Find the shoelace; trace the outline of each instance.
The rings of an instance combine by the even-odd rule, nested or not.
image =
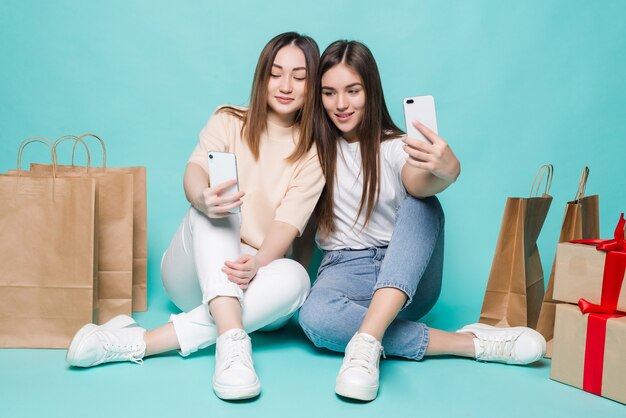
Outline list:
[[[248,352],[245,346],[246,339],[228,339],[228,348],[227,350],[228,356],[224,362],[224,369],[228,369],[235,363],[243,363],[246,367],[250,367],[251,360]]]
[[[370,374],[371,374],[375,371],[378,361],[378,357],[382,352],[382,356],[385,357],[384,351],[382,347],[364,340],[360,339],[355,341],[355,343],[351,350],[350,357],[346,359],[345,366],[344,368],[350,368],[355,367],[360,368]]]
[[[107,361],[121,360],[128,360],[134,363],[139,364],[143,364],[143,359],[138,357],[138,352],[142,350],[140,345],[123,345],[111,343],[104,343],[104,349],[106,350],[105,357]]]
[[[515,343],[519,335],[511,336],[503,339],[497,337],[487,338],[479,338],[478,340],[482,350],[481,359],[492,359],[496,358],[501,359],[509,359],[513,358]]]

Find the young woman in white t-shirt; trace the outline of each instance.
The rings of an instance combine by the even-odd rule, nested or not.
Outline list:
[[[216,342],[216,364],[213,382],[214,391],[221,399],[244,399],[259,395],[261,386],[253,365],[250,339],[247,333],[263,328],[267,330],[281,327],[303,303],[310,287],[309,275],[301,265],[284,257],[295,237],[302,233],[322,190],[324,181],[311,133],[311,118],[315,91],[309,88],[315,81],[320,49],[312,38],[292,32],[275,36],[264,48],[258,60],[248,109],[224,105],[219,108],[201,131],[199,143],[189,159],[184,176],[184,192],[191,206],[162,259],[161,270],[164,287],[169,297],[184,312],[172,316],[167,324],[148,332],[137,325],[131,317],[122,315],[99,327],[90,323],[77,332],[68,351],[67,360],[72,366],[89,367],[112,361],[130,361],[141,364],[144,357],[177,349],[184,356]],[[227,151],[237,155],[239,193],[222,195],[236,180],[214,185],[208,175],[207,153],[211,151]],[[233,214],[229,211],[239,207],[242,214]]]
[[[334,386],[336,393],[346,397],[368,401],[376,397],[379,385],[379,359],[383,350],[388,355],[420,360],[423,356],[448,354],[511,364],[526,364],[540,359],[545,354],[545,341],[539,333],[524,327],[496,328],[481,324],[469,325],[454,333],[433,329],[417,321],[431,309],[440,294],[443,260],[444,214],[435,195],[454,183],[460,172],[460,164],[447,142],[416,120],[414,124],[430,143],[407,137],[393,122],[386,107],[376,62],[366,46],[358,42],[336,41],[322,54],[318,76],[314,135],[326,180],[326,186],[317,208],[318,228],[317,242],[324,254],[314,286],[299,315],[299,321],[306,334],[316,346],[346,353]]]

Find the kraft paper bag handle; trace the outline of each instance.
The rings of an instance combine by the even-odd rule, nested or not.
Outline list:
[[[574,201],[578,201],[584,198],[585,196],[586,188],[586,184],[588,179],[589,173],[589,169],[586,165],[582,171],[577,192]]]
[[[540,167],[535,176],[531,188],[530,197],[539,197],[539,192],[545,176],[545,183],[543,195],[549,195],[553,177],[554,169],[552,164],[545,164]],[[534,189],[536,185],[536,190]]]
[[[69,140],[74,140],[74,144],[72,152],[72,165],[74,165],[74,158],[75,148],[78,143],[80,143],[84,146],[87,157],[86,171],[88,171],[91,166],[91,158],[88,146],[81,138],[73,135],[65,135],[57,139],[56,139],[52,145],[52,151],[54,155],[55,161],[58,166],[58,156],[57,149],[59,144],[64,141]]]
[[[89,137],[97,139],[100,143],[102,148],[102,168],[106,169],[106,145],[103,139],[96,135],[91,133],[87,133],[79,136],[78,138],[82,140],[83,138],[87,138]],[[72,155],[72,166],[74,166],[74,159],[75,149],[77,144],[75,143],[73,148]]]
[[[15,183],[15,194],[18,194],[19,183],[21,176],[21,166],[23,154],[25,147],[30,144],[35,143],[41,143],[48,147],[50,154],[52,166],[52,200],[54,201],[55,196],[56,178],[56,157],[53,151],[52,146],[49,139],[44,137],[31,137],[22,141],[18,149],[17,164],[17,179]]]
[[[35,142],[44,144],[49,150],[51,158],[53,178],[56,178],[56,164],[57,166],[56,156],[53,151],[52,146],[49,139],[44,137],[31,137],[26,139],[21,142],[18,149],[17,162],[16,168],[18,177],[21,175],[21,166],[23,154],[25,147],[30,144]]]

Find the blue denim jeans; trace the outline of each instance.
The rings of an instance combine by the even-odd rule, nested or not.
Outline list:
[[[444,214],[438,200],[435,196],[424,199],[407,198],[398,209],[393,233],[388,247],[376,247],[360,250],[345,249],[325,252],[313,287],[299,314],[299,322],[305,333],[316,346],[342,352],[351,338],[358,330],[365,316],[374,292],[380,288],[391,287],[403,291],[408,297],[405,307],[387,329],[382,342],[385,354],[418,360],[424,356],[429,340],[429,332],[426,324],[415,322],[427,313],[434,305],[440,293],[442,276],[444,237]]]

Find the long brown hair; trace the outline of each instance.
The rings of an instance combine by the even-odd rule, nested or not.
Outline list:
[[[320,60],[319,74],[315,84],[314,132],[319,156],[326,182],[326,185],[316,209],[319,229],[323,236],[332,233],[335,229],[333,210],[333,199],[336,176],[337,141],[341,133],[324,110],[321,94],[321,78],[329,70],[338,64],[344,64],[356,71],[362,79],[366,102],[363,117],[357,129],[357,136],[360,146],[363,181],[363,188],[359,208],[354,223],[365,210],[365,221],[363,227],[368,223],[378,199],[380,188],[380,146],[382,142],[401,136],[404,132],[393,123],[385,103],[378,67],[370,50],[361,42],[340,40],[331,44],[323,53]]]
[[[310,37],[294,32],[286,32],[276,36],[265,45],[258,59],[253,81],[249,106],[247,111],[226,105],[217,111],[224,111],[235,116],[243,121],[241,132],[242,137],[249,147],[256,160],[258,160],[260,151],[260,139],[262,134],[267,128],[268,107],[267,102],[267,87],[273,63],[278,51],[285,46],[296,45],[304,54],[306,66],[306,94],[303,106],[296,115],[295,122],[299,129],[299,139],[294,151],[286,160],[292,163],[296,162],[309,151],[314,141],[312,131],[312,110],[316,91],[312,88],[317,78],[317,70],[319,62],[319,49],[316,42]]]

